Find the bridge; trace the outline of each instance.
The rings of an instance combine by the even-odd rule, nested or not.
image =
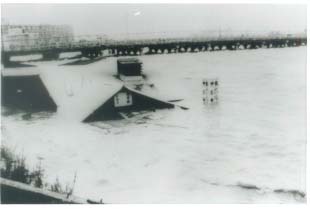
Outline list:
[[[307,45],[307,37],[304,35],[293,35],[288,36],[281,36],[273,37],[267,36],[247,37],[243,37],[209,38],[176,38],[158,39],[124,40],[119,41],[115,40],[108,40],[103,43],[98,41],[73,42],[60,46],[54,46],[35,47],[24,49],[20,49],[2,50],[2,63],[5,65],[10,62],[10,57],[17,56],[35,54],[42,54],[44,59],[58,59],[60,53],[69,52],[81,52],[82,56],[92,59],[103,55],[102,50],[107,50],[111,56],[136,56],[146,54],[144,55],[171,53],[198,52],[203,51],[230,50],[255,49],[262,48],[272,48],[295,47]]]

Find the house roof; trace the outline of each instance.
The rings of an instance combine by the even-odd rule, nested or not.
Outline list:
[[[125,88],[131,91],[144,96],[151,98],[167,103],[174,105],[175,104],[171,103],[165,101],[161,99],[156,95],[152,94],[148,94],[148,92],[140,91],[134,89],[126,85],[124,85]]]
[[[40,68],[40,76],[49,91],[50,94],[58,106],[57,112],[57,116],[61,117],[64,119],[68,120],[82,121],[109,99],[124,86],[123,82],[115,77],[117,71],[116,58],[109,59],[103,60],[88,65],[86,70],[85,65],[67,66],[59,66],[59,62],[39,63]],[[159,85],[151,88],[147,83],[138,93],[146,95],[153,98],[160,98],[163,102],[176,97],[169,91],[167,93],[165,90],[168,84],[163,86]],[[133,87],[125,86],[134,91]]]
[[[84,119],[109,99],[117,92],[123,87],[123,85],[121,81],[119,81],[115,78],[110,79],[105,77],[106,78],[102,78],[101,88],[99,90],[98,88],[97,96],[95,97],[92,96],[92,101],[90,102],[85,102],[85,106],[84,104],[82,108],[86,111],[82,111],[85,113],[81,113],[81,119]],[[89,95],[85,95],[85,98],[89,97]]]
[[[105,104],[107,100],[109,100],[114,95],[118,92],[123,89],[125,89],[133,93],[135,93],[139,95],[144,96],[146,98],[148,98],[158,102],[164,103],[170,106],[171,107],[175,107],[176,105],[172,103],[165,101],[162,100],[158,98],[156,98],[150,95],[148,95],[142,92],[131,88],[123,84],[121,88],[116,90],[115,92],[110,92],[113,93],[106,97],[107,99],[103,101],[102,102],[97,108],[90,112],[89,115],[87,115],[83,121],[85,121],[89,119],[97,110],[101,108],[101,106]]]
[[[180,107],[181,109],[185,109],[187,110],[188,108],[184,106],[180,105],[177,105],[171,102],[167,101],[164,101],[161,97],[160,99],[157,95],[151,94],[146,93],[148,92],[140,91],[136,90],[131,88],[127,86],[123,86],[129,90],[144,96],[154,99],[159,101],[164,102],[168,104],[172,104],[171,105]]]
[[[123,86],[124,83],[114,77],[116,69],[115,61],[111,60],[103,60],[86,66],[84,65],[68,66],[59,66],[59,62],[39,63],[41,71],[40,77],[44,82],[51,95],[55,101],[58,107],[57,112],[57,116],[61,117],[65,120],[81,121],[108,99]]]
[[[13,76],[11,77],[17,76],[15,77],[22,76],[27,76],[40,75],[40,73],[38,69],[10,69],[8,70],[2,70],[1,72],[2,76]]]

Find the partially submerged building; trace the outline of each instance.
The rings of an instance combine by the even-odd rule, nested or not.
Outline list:
[[[142,64],[142,62],[136,58],[122,58],[117,60],[117,75],[119,79],[128,84],[140,85],[143,84]]]
[[[3,106],[15,109],[19,109],[31,112],[46,111],[56,111],[58,107],[50,95],[40,76],[38,71],[29,69],[25,70],[17,69],[19,70],[11,70],[2,70],[1,75],[1,102]]]
[[[135,90],[124,85],[117,88],[119,89],[111,88],[110,92],[101,105],[96,109],[88,116],[82,122],[91,122],[98,121],[119,119],[123,119],[125,114],[136,111],[136,112],[148,110],[153,111],[157,109],[174,108],[175,106],[174,104],[167,102],[145,94],[143,92]]]
[[[112,77],[108,77],[102,78],[106,88],[100,90],[101,94],[101,103],[97,105],[91,113],[86,116],[83,122],[90,122],[106,120],[122,119],[129,115],[133,112],[150,111],[154,111],[157,109],[167,109],[174,108],[175,104],[168,102],[158,98],[159,95],[153,94],[149,91],[145,91],[144,88],[138,88],[138,91],[135,87],[140,84],[141,80],[143,81],[142,70],[142,63],[138,59],[132,58],[117,59],[117,73],[119,80]]]

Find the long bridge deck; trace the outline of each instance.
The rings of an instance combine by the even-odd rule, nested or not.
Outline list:
[[[260,37],[246,38],[240,37],[220,39],[159,39],[137,40],[132,40],[118,41],[112,40],[101,43],[94,41],[82,42],[75,42],[69,43],[64,46],[52,46],[15,50],[10,50],[2,51],[2,63],[9,62],[11,56],[16,56],[34,54],[43,54],[44,59],[57,59],[60,53],[67,52],[81,52],[84,57],[94,58],[102,55],[102,50],[108,50],[109,54],[117,56],[126,56],[133,55],[152,54],[171,53],[194,52],[202,51],[225,50],[250,49],[265,48],[294,47],[296,46],[307,45],[307,38],[303,36],[294,36],[292,37]]]

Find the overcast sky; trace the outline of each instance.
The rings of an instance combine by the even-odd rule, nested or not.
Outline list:
[[[14,4],[2,5],[2,19],[11,24],[72,24],[75,34],[108,34],[159,33],[165,32],[169,33],[179,33],[209,31],[209,30],[220,31],[230,30],[231,31],[273,31],[275,30],[293,32],[291,31],[304,31],[306,28],[306,5],[248,5],[236,4],[232,5],[226,4],[216,5],[200,4],[150,4],[117,4]]]

